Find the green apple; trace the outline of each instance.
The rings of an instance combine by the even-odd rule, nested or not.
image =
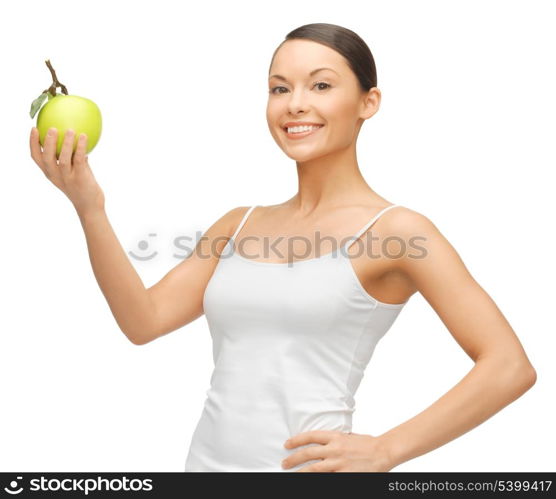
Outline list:
[[[58,129],[56,156],[58,158],[61,151],[66,131],[71,128],[75,133],[73,151],[76,150],[79,135],[83,133],[87,135],[87,147],[86,154],[93,150],[100,138],[102,127],[102,119],[100,110],[96,104],[89,99],[74,95],[58,94],[49,99],[47,103],[40,109],[37,119],[37,128],[39,131],[39,138],[40,142],[43,147],[47,132],[50,128],[54,128]]]

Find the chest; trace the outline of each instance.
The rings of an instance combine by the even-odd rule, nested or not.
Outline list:
[[[255,264],[275,266],[279,265],[288,266],[294,266],[326,258],[338,259],[337,253],[341,252],[351,265],[359,281],[366,287],[376,288],[387,273],[392,269],[391,260],[384,256],[382,249],[383,245],[380,234],[368,232],[355,240],[352,233],[339,234],[329,227],[324,226],[310,231],[306,229],[293,230],[288,232],[271,233],[263,228],[252,227],[249,231],[245,230],[232,241],[234,254],[239,258]]]
[[[333,342],[342,336],[341,331],[352,331],[358,335],[376,304],[362,293],[349,267],[349,260],[330,254],[317,259],[307,260],[291,264],[267,263],[242,259],[226,248],[207,286],[204,297],[203,306],[212,331],[225,331],[225,337],[265,341],[271,338],[290,338],[297,346],[302,338],[310,342],[330,337]]]

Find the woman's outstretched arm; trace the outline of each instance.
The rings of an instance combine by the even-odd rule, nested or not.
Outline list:
[[[131,263],[116,236],[106,214],[104,194],[93,175],[86,156],[87,142],[86,136],[78,138],[68,130],[65,134],[59,159],[56,155],[57,129],[49,130],[42,150],[37,129],[33,126],[30,137],[30,148],[32,158],[47,178],[69,198],[77,212],[85,234],[89,255],[95,277],[121,330],[131,342],[137,345],[144,345],[191,322],[203,314],[203,300],[205,289],[220,258],[220,254],[231,234],[231,228],[237,226],[248,207],[237,207],[224,214],[206,231],[190,256],[170,270],[159,282],[147,289]],[[77,139],[77,145],[73,153],[73,146]]]
[[[140,339],[148,332],[154,329],[155,314],[151,298],[143,282],[122,247],[110,223],[104,208],[98,208],[78,213],[84,232],[88,249],[89,257],[96,280],[120,329],[133,344],[140,344]]]
[[[106,215],[104,194],[96,180],[88,163],[87,148],[87,137],[83,134],[78,139],[70,129],[64,135],[63,144],[59,157],[55,156],[58,131],[54,128],[47,132],[42,150],[37,129],[33,126],[30,137],[30,149],[32,158],[49,180],[68,197],[76,210],[84,230],[93,271],[98,283],[121,330],[131,342],[138,343],[144,331],[151,331],[154,327],[155,316],[152,301],[141,279],[133,267],[117,238]]]

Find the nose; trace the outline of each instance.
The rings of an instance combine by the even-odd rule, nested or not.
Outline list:
[[[308,109],[308,100],[302,89],[298,89],[300,90],[291,92],[290,97],[287,104],[289,113],[295,115],[301,112],[306,112]]]

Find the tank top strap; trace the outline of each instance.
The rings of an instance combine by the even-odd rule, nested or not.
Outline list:
[[[351,241],[346,245],[346,250],[357,240],[358,240],[360,236],[366,232],[383,214],[393,208],[400,206],[400,205],[395,204],[387,207],[378,212],[374,217],[353,236]]]
[[[249,209],[245,214],[236,230],[233,235],[231,239],[235,241],[235,239],[237,235],[240,231],[243,226],[251,213],[255,207],[259,206],[258,205],[254,205],[249,208]]]

